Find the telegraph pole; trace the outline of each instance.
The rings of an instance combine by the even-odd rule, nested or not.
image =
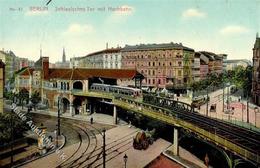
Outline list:
[[[106,157],[105,148],[105,134],[106,130],[104,129],[102,130],[103,134],[103,168],[105,168]]]
[[[247,90],[247,123],[249,123],[249,99],[248,101],[249,97],[248,92]]]
[[[206,116],[208,116],[208,105],[209,101],[208,92],[208,86],[206,90],[207,92],[207,98],[206,102],[207,100],[206,109]]]
[[[223,80],[223,99],[222,104],[223,102],[223,107],[222,110],[224,114],[224,102],[225,94],[224,96],[225,84]]]
[[[60,95],[58,98],[58,106],[57,104],[58,110],[57,125],[56,140],[56,146],[58,149],[58,138],[60,135]]]
[[[11,114],[11,168],[13,165],[13,143],[14,139],[13,130],[14,125],[13,122],[13,114],[12,112]],[[13,110],[11,111],[13,112]]]

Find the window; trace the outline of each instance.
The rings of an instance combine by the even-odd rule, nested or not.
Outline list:
[[[159,67],[161,63],[159,61]]]
[[[179,60],[178,65],[181,66],[182,62],[181,63]]]
[[[155,66],[155,62],[153,62],[153,66]]]
[[[178,70],[178,76],[181,76],[182,73],[181,70]]]
[[[149,61],[148,65],[150,66],[151,64]]]
[[[155,70],[153,70],[153,75],[155,75]]]
[[[161,84],[161,80],[159,78],[158,80],[158,84]]]
[[[155,79],[153,79],[153,84],[155,84]]]
[[[171,66],[172,64],[170,61],[169,65]]]

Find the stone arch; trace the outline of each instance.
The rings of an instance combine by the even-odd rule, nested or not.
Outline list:
[[[73,89],[82,90],[83,90],[83,83],[81,81],[77,81],[73,83]]]
[[[82,107],[81,109],[82,103],[82,99],[80,97],[76,97],[73,101],[73,107],[75,112],[75,116],[76,115],[80,114]]]
[[[65,97],[64,96],[61,100],[62,106],[61,112],[64,113],[68,112],[69,110],[70,104],[69,100]]]

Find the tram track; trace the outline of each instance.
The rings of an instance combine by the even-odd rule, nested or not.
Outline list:
[[[101,131],[93,126],[89,124],[84,124],[81,123],[77,124],[73,124],[72,127],[77,133],[78,131],[79,140],[79,144],[76,149],[68,159],[57,166],[56,168],[67,167],[73,168],[86,167],[91,167],[99,161],[101,157],[103,152],[102,148],[103,147],[98,145],[98,140],[96,136],[96,134],[100,134],[101,136]],[[110,151],[107,154],[107,155],[114,152],[119,149],[122,146],[131,144],[134,136],[137,131],[136,130],[132,132],[121,137],[106,144],[106,151]],[[88,144],[84,146],[83,144],[87,144],[86,143]],[[119,147],[118,149],[114,148]],[[85,143],[84,141],[85,138]]]
[[[75,156],[79,153],[80,149],[81,151],[82,149],[84,154],[88,149],[90,144],[89,143],[90,138],[89,137],[88,132],[83,129],[79,127],[77,127],[79,126],[75,124],[71,125],[78,130],[77,131],[79,136],[80,143],[79,141],[80,144],[79,145],[73,154],[65,161],[56,167],[56,168],[67,167],[71,167],[71,165],[72,165],[79,160],[82,155],[81,153],[81,156]],[[84,144],[83,140],[85,140],[87,145],[84,148],[83,146],[83,142]],[[77,157],[76,159],[72,160],[74,158],[72,157]]]
[[[100,147],[98,147],[93,151],[90,152],[91,156],[90,154],[82,163],[79,164],[82,165],[84,167],[89,167],[94,164],[98,159],[99,161],[100,156],[101,156],[103,152],[102,148],[103,149],[101,145]],[[132,137],[133,139],[132,135],[136,133],[138,131],[133,131],[135,132],[131,132],[131,133],[124,136],[118,139],[114,140],[113,141],[106,144],[106,151],[112,149],[110,148],[114,148],[114,147],[123,143],[127,140],[130,140],[130,144],[132,141]],[[126,138],[130,136],[131,136],[130,138]]]

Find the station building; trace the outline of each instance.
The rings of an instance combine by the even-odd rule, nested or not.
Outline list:
[[[15,78],[15,92],[17,93],[23,89],[25,89],[29,92],[29,96],[36,92],[38,92],[41,97],[41,102],[49,108],[54,110],[58,108],[58,100],[62,101],[62,113],[69,113],[72,115],[78,114],[82,114],[86,113],[89,108],[89,104],[88,100],[86,96],[79,96],[75,93],[87,93],[92,83],[101,83],[114,85],[129,86],[141,88],[141,83],[144,76],[137,71],[129,69],[97,69],[75,68],[49,68],[49,57],[41,57],[35,64],[34,68],[27,67],[20,70],[17,74]]]

